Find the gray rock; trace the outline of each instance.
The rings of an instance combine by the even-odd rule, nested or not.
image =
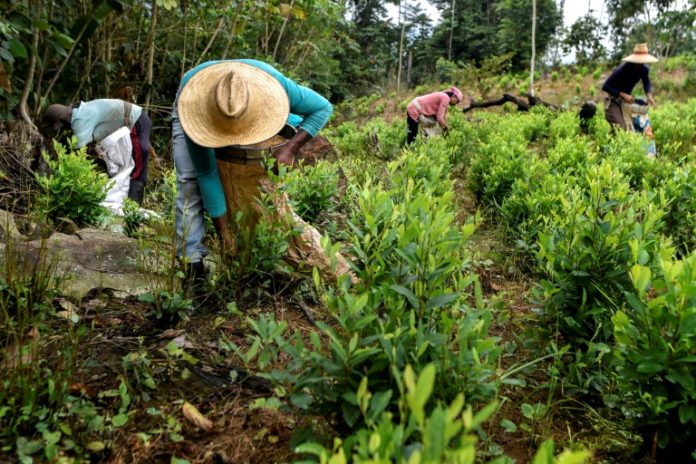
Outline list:
[[[143,271],[142,251],[139,246],[138,241],[117,233],[95,229],[81,229],[74,235],[56,233],[46,240],[35,240],[24,242],[22,248],[29,262],[35,263],[40,255],[42,248],[46,250],[49,263],[56,266],[55,274],[63,278],[62,293],[75,298],[83,298],[91,289],[111,289],[122,294],[135,295],[146,292],[155,282],[157,276]]]
[[[17,240],[23,240],[24,236],[21,234],[17,228],[14,218],[12,214],[4,210],[0,210],[0,242],[6,243],[8,239]]]

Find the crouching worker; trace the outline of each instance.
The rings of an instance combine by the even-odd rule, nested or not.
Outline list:
[[[273,156],[278,164],[292,165],[299,151],[327,122],[332,112],[332,106],[325,98],[308,88],[297,84],[266,63],[248,59],[205,62],[187,72],[183,77],[173,108],[173,148],[177,182],[177,195],[175,213],[178,259],[187,265],[189,284],[199,294],[206,278],[203,259],[208,253],[202,242],[205,234],[204,209],[210,215],[224,252],[229,256],[236,256],[238,252],[235,227],[244,227],[244,232],[252,230],[262,213],[258,200],[260,191],[272,191],[273,187],[263,163],[264,155]],[[334,278],[338,275],[349,273],[350,267],[342,256],[336,255],[336,275],[319,241],[320,234],[293,212],[285,193],[275,192],[274,200],[279,222],[299,232],[289,243],[286,260],[293,265],[317,266],[322,273]],[[240,225],[233,222],[239,211],[246,219]],[[300,123],[296,130],[286,127],[289,119]],[[279,132],[290,138],[278,143]]]
[[[437,92],[414,98],[407,107],[407,125],[408,129],[407,146],[415,141],[420,126],[425,136],[431,136],[437,134],[439,131],[438,127],[444,131],[449,129],[446,117],[448,106],[454,106],[462,101],[462,93],[458,88],[453,86],[448,90]]]
[[[77,139],[78,148],[93,142],[99,143],[125,126],[130,132],[130,137],[134,167],[130,174],[128,197],[142,205],[147,175],[148,154],[151,148],[150,138],[151,126],[151,120],[145,111],[140,107],[129,102],[116,99],[98,99],[69,106],[54,104],[50,105],[44,113],[44,121],[47,126],[54,131],[67,130],[72,131]]]

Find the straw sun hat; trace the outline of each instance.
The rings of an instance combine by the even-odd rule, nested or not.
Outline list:
[[[656,63],[658,59],[648,53],[648,47],[647,43],[640,43],[635,46],[632,54],[622,59],[622,61],[633,63],[642,64]]]
[[[283,127],[289,115],[289,100],[286,92],[277,79],[259,68],[241,62],[227,61],[211,65],[195,73],[182,89],[178,101],[178,115],[185,133],[198,145],[215,148],[233,145],[250,145],[262,142],[276,135]]]

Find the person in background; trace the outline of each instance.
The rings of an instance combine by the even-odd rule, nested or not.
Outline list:
[[[172,119],[173,153],[177,179],[177,195],[175,211],[175,225],[177,237],[177,259],[185,265],[188,283],[196,294],[205,283],[205,267],[202,259],[209,253],[202,242],[205,234],[204,210],[210,215],[224,252],[233,258],[238,252],[238,242],[231,229],[229,207],[234,218],[234,212],[254,208],[260,187],[268,187],[269,180],[260,153],[272,155],[279,164],[292,165],[301,148],[326,124],[333,110],[329,101],[309,88],[299,85],[268,64],[253,59],[240,59],[205,62],[188,71],[183,77],[173,106]],[[290,226],[303,231],[301,236],[315,244],[319,233],[293,214],[286,195],[282,195],[275,207],[292,217]],[[217,158],[230,161],[225,184],[232,192],[232,204],[228,205],[216,162]],[[279,137],[289,124],[297,126],[285,140],[271,151],[256,145]],[[314,247],[296,255],[295,261],[311,262],[313,257],[325,258],[323,249]],[[348,272],[348,264],[338,256],[337,274]],[[289,255],[304,245],[289,245]]]
[[[433,128],[437,125],[445,132],[449,129],[446,117],[448,106],[454,106],[462,101],[462,92],[456,87],[452,86],[450,89],[414,98],[407,107],[407,125],[408,129],[407,146],[414,142],[418,132],[419,126],[426,129]]]
[[[648,104],[656,106],[652,91],[652,86],[649,76],[648,64],[658,62],[657,58],[648,53],[648,47],[646,43],[640,43],[635,46],[632,54],[622,59],[623,63],[616,68],[605,82],[602,88],[608,95],[605,105],[605,118],[613,127],[617,126],[624,130],[633,130],[629,124],[630,116],[626,117],[626,105],[634,104],[636,100],[631,94],[638,81],[642,81]]]
[[[142,205],[147,177],[148,156],[151,149],[150,135],[152,125],[149,116],[141,107],[126,101],[115,99],[97,99],[69,106],[58,104],[52,104],[46,110],[43,117],[46,125],[52,130],[56,131],[67,130],[72,131],[77,139],[77,148],[81,147],[93,142],[100,142],[108,136],[124,126],[131,130],[131,140],[133,148],[132,155],[135,166],[130,176],[130,183],[128,197]]]

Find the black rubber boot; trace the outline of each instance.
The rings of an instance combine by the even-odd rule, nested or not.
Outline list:
[[[207,274],[204,264],[201,260],[197,262],[191,263],[186,267],[185,276],[185,287],[186,293],[192,297],[194,309],[199,309],[205,302],[208,295]]]
[[[144,192],[145,182],[138,180],[132,180],[130,181],[128,197],[129,198],[135,201],[141,206],[143,201],[144,196]]]

